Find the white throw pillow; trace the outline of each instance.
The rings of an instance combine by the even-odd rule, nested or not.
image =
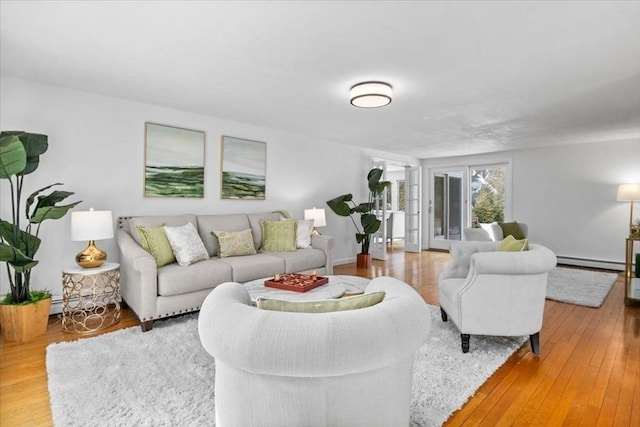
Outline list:
[[[174,253],[176,260],[180,266],[187,266],[201,260],[209,259],[209,257],[205,247],[193,224],[189,222],[181,226],[165,226],[165,232]]]
[[[490,237],[492,241],[499,241],[503,240],[503,233],[502,229],[498,223],[494,221],[495,222],[489,223],[481,223],[480,226],[488,232]]]
[[[301,249],[307,248],[311,246],[311,235],[313,230],[314,220],[297,220],[296,243],[296,247]]]

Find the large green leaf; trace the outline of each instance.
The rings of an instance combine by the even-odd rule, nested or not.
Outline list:
[[[32,173],[39,167],[39,156],[46,152],[48,148],[48,139],[47,135],[23,132],[17,135],[23,144],[27,155],[27,166],[22,174],[25,175]]]
[[[353,198],[352,194],[345,194],[340,196],[339,196],[326,202],[327,204],[337,215],[346,217],[349,216],[352,212],[351,208],[347,202],[351,202]]]
[[[31,217],[30,213],[32,204],[33,204],[37,196],[42,192],[54,186],[61,185],[63,184],[61,183],[55,183],[39,189],[32,193],[28,198],[25,205],[25,214],[27,218]]]
[[[52,220],[59,219],[65,216],[69,210],[77,205],[82,202],[80,201],[66,205],[60,206],[51,206],[37,207],[33,215],[30,219],[30,223],[39,223],[43,221],[48,219]]]
[[[7,179],[22,172],[25,168],[27,164],[27,156],[23,145],[18,137],[11,135],[5,135],[2,133],[0,140],[0,178]]]
[[[12,266],[16,272],[23,273],[31,269],[37,265],[38,261],[33,260],[32,258],[26,255],[18,249],[5,243],[0,243],[0,261],[6,262]]]
[[[13,224],[3,220],[0,220],[0,235],[7,244],[29,257],[34,257],[39,248],[41,241],[39,238],[22,230],[20,230]]]
[[[381,225],[381,221],[373,214],[365,214],[361,216],[361,223],[363,227],[364,234],[372,234],[378,231]]]

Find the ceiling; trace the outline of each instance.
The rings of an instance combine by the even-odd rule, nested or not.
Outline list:
[[[2,76],[17,77],[281,130],[317,139],[373,148],[420,158],[438,157],[563,144],[640,139],[640,1],[604,1],[493,1],[449,2],[441,1],[215,2],[56,2],[1,1],[0,6],[0,70]],[[394,100],[388,107],[362,110],[349,105],[348,94],[353,83],[380,79],[394,86]]]

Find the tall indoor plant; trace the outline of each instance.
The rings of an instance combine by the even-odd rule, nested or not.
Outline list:
[[[0,218],[0,261],[5,261],[9,280],[10,291],[0,303],[0,316],[2,320],[2,328],[5,339],[20,341],[26,340],[45,332],[51,298],[49,291],[31,291],[31,271],[39,262],[34,258],[42,242],[39,236],[41,224],[46,220],[60,219],[80,201],[61,206],[57,204],[70,196],[71,192],[54,190],[47,194],[43,193],[60,183],[51,184],[34,192],[26,199],[24,212],[22,210],[24,178],[38,168],[41,156],[48,148],[48,139],[46,135],[16,131],[2,131],[0,135],[0,178],[9,181],[11,204],[11,221]],[[35,319],[21,318],[29,312],[36,312],[44,316],[44,330],[40,327],[34,327]],[[21,228],[23,214],[25,227]]]
[[[373,212],[375,208],[375,200],[392,184],[388,181],[381,181],[383,170],[378,168],[373,168],[368,172],[367,177],[369,193],[367,202],[356,204],[353,200],[353,195],[348,193],[327,201],[327,205],[338,215],[346,217],[350,217],[356,230],[356,239],[357,243],[361,244],[361,252],[357,258],[358,267],[367,267],[370,263],[370,248],[371,236],[378,231],[381,225],[381,221]],[[356,214],[360,214],[360,227],[354,218]]]

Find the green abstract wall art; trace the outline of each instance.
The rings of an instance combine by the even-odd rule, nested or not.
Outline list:
[[[222,136],[221,151],[221,199],[265,200],[266,182],[266,143],[227,136]]]
[[[204,162],[205,136],[204,132],[146,122],[145,127],[145,197],[167,197],[204,198]]]

